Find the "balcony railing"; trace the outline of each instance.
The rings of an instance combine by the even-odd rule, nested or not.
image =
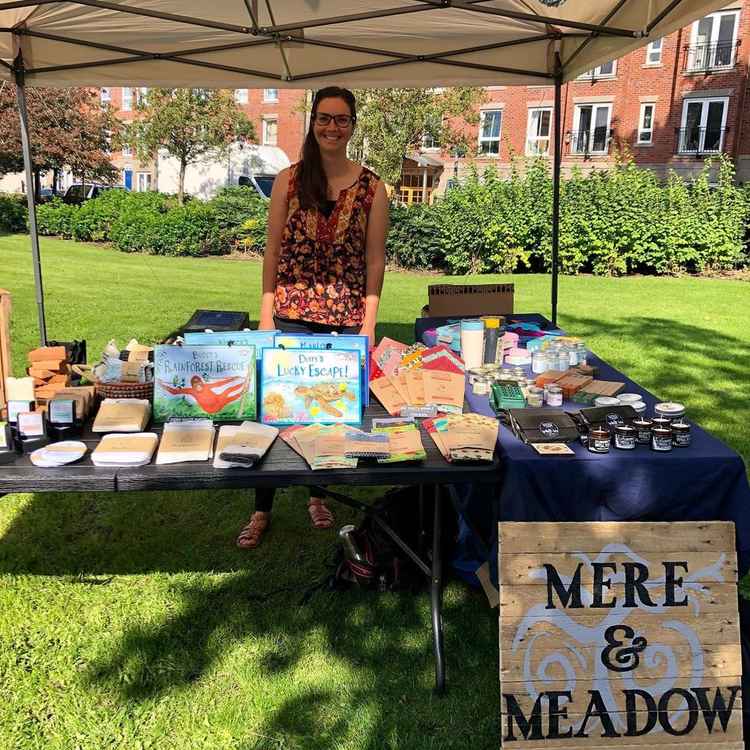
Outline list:
[[[600,126],[590,130],[567,131],[566,140],[569,146],[569,153],[586,157],[608,154],[612,132],[608,127]]]
[[[734,67],[737,60],[737,54],[740,43],[739,39],[735,42],[722,42],[714,44],[702,44],[684,47],[683,72],[710,72],[730,69]]]
[[[708,128],[691,127],[676,130],[677,154],[690,154],[699,157],[706,155],[718,154],[722,152],[725,144],[725,138],[728,128],[706,127]]]

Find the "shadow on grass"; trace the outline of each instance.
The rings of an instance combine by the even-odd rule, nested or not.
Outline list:
[[[125,714],[190,689],[197,691],[187,710],[196,710],[203,684],[239,698],[223,702],[222,713],[237,713],[231,725],[249,728],[232,747],[254,750],[273,748],[495,748],[499,737],[496,612],[489,610],[481,595],[455,583],[449,587],[444,613],[450,694],[446,700],[433,696],[434,674],[428,594],[376,594],[354,590],[341,593],[318,591],[306,605],[301,605],[302,592],[331,569],[326,565],[336,533],[309,530],[303,487],[278,493],[273,527],[261,548],[250,553],[235,549],[233,541],[249,510],[250,492],[34,495],[0,542],[0,571],[72,576],[67,585],[114,585],[123,591],[123,634],[80,674],[94,696],[102,690],[113,696]],[[152,572],[176,573],[165,583],[144,587],[145,603],[139,604],[139,581],[126,575]],[[355,512],[333,503],[337,526],[356,519]],[[154,598],[169,602],[166,612],[157,604],[158,616],[151,611]],[[363,500],[375,491],[347,488]],[[62,606],[61,616],[77,617]]]

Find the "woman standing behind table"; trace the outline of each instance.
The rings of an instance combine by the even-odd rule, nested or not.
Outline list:
[[[328,87],[317,91],[313,102],[309,129],[304,143],[301,161],[280,172],[274,183],[270,204],[268,234],[263,266],[263,285],[259,329],[298,333],[357,333],[369,336],[370,346],[374,344],[376,320],[385,267],[385,242],[388,226],[388,203],[383,183],[372,171],[348,159],[346,154],[356,121],[356,101],[349,89]],[[257,489],[256,510],[237,538],[237,546],[249,549],[257,547],[269,526],[274,493],[274,489]],[[322,499],[311,496],[308,505],[312,526],[318,529],[331,528],[334,518]]]

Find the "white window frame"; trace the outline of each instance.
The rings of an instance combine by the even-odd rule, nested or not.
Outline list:
[[[278,88],[274,89],[263,89],[263,102],[279,102],[279,92]],[[270,94],[269,92],[275,92],[274,94]]]
[[[646,48],[646,55],[645,66],[658,66],[662,64],[663,46],[664,38],[662,37],[649,43]]]
[[[549,156],[550,153],[553,107],[531,107],[528,109],[527,122],[527,129],[525,153],[529,156]],[[532,132],[534,117],[534,113],[539,113],[538,124],[542,123],[542,116],[544,112],[549,112],[548,132],[546,136],[539,135],[538,131],[538,127]],[[540,151],[539,144],[546,140],[546,147]]]
[[[130,87],[122,87],[121,110],[127,112],[132,111],[133,93],[133,89]]]
[[[699,144],[698,153],[704,153],[705,144],[706,126],[708,116],[709,104],[719,102],[723,103],[722,119],[720,137],[719,147],[717,151],[712,151],[709,153],[721,153],[724,146],[724,139],[728,114],[729,102],[729,97],[717,97],[697,98],[683,98],[683,107],[681,117],[681,122],[678,147],[678,153],[685,154],[695,154],[696,151],[685,147],[687,115],[689,104],[702,103],[701,117],[699,124]]]
[[[607,73],[602,73],[602,64],[590,70],[585,72],[578,76],[578,80],[606,80],[615,78],[617,73],[617,59],[604,64],[607,65],[612,64],[612,71]]]
[[[111,89],[107,87],[102,87],[100,90],[100,104],[109,104],[111,101]]]
[[[271,145],[278,146],[278,116],[264,116],[262,119],[262,145]],[[275,122],[276,126],[276,138],[274,143],[269,143],[268,138],[268,134],[267,130],[269,122]]]
[[[653,136],[656,104],[653,102],[643,102],[640,106],[637,133],[637,139],[636,143],[639,145],[653,145]],[[651,125],[647,128],[644,123],[647,108],[651,108]],[[644,138],[647,133],[648,137]]]
[[[139,106],[144,103],[146,97],[148,92],[148,87],[139,87],[135,89],[136,97],[136,105]]]
[[[151,190],[152,180],[152,176],[151,172],[142,171],[140,172],[136,172],[135,175],[136,192],[147,192]],[[145,186],[141,184],[145,182]]]
[[[128,144],[122,144],[122,156],[125,157],[131,157],[133,153],[132,151],[132,147]]]
[[[612,102],[594,102],[588,103],[584,102],[575,104],[574,112],[573,131],[573,142],[571,145],[570,153],[578,155],[606,155],[608,152],[609,140],[609,133],[611,128],[612,106]],[[584,107],[592,107],[591,125],[589,131],[589,143],[593,146],[594,135],[597,121],[596,112],[599,108],[607,108],[607,120],[604,147],[602,150],[595,150],[590,147],[586,150],[577,150],[577,139],[580,128],[580,118],[581,112]]]
[[[503,117],[504,113],[502,108],[489,107],[480,111],[480,117],[477,146],[478,154],[482,156],[499,157],[500,153],[500,144],[502,136]],[[497,137],[483,137],[482,133],[484,126],[486,115],[489,113],[497,113],[500,119]],[[487,151],[482,150],[483,144],[489,144],[497,142],[497,152]]]
[[[703,17],[692,24],[690,38],[690,46],[688,51],[687,72],[702,72],[708,70],[729,70],[736,64],[736,50],[739,28],[739,9],[733,9],[714,12]],[[724,16],[734,16],[732,44],[730,52],[730,63],[726,65],[717,65],[716,60],[718,37],[721,19]],[[700,22],[707,18],[713,19],[711,35],[708,44],[708,53],[713,59],[706,60],[702,65],[696,59],[698,52],[698,31]]]
[[[239,88],[234,90],[234,99],[235,103],[240,104],[248,104],[249,98],[249,93],[247,88]]]

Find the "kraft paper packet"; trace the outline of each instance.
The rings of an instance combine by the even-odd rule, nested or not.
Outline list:
[[[239,425],[225,425],[220,428],[215,453],[213,465],[217,468],[248,467],[249,462],[236,462],[222,458],[222,454],[233,453],[254,457],[257,462],[270,448],[279,432],[277,428],[270,426],[247,421]]]
[[[158,436],[154,433],[137,433],[125,435],[105,435],[93,452],[91,457],[94,464],[100,466],[141,466],[149,463],[158,443]]]
[[[386,464],[407,461],[423,460],[426,456],[419,429],[414,425],[400,427],[386,428],[381,430],[388,435],[389,441],[390,457],[378,459],[378,463]],[[380,428],[374,431],[381,432]]]
[[[370,382],[370,389],[374,395],[390,415],[397,416],[400,412],[401,408],[407,405],[407,401],[404,400],[395,385],[392,378],[387,377],[383,377]]]
[[[188,420],[176,422],[168,422],[164,426],[155,464],[159,465],[194,461],[208,461],[212,456],[215,431],[211,420]]]
[[[465,392],[465,377],[461,374],[436,370],[422,370],[424,389],[424,397],[427,404],[446,405],[458,408],[463,408]]]
[[[141,432],[149,421],[151,409],[149,401],[138,399],[103,399],[91,430],[95,433],[110,432]]]
[[[390,376],[390,379],[394,387],[403,401],[408,405],[410,396],[409,395],[406,383],[406,376],[405,371]]]
[[[426,404],[425,397],[425,391],[423,377],[423,370],[416,368],[407,371],[405,375],[406,386],[409,397],[409,404],[413,406],[423,406]]]
[[[5,397],[7,401],[15,400],[20,401],[35,401],[34,386],[34,381],[33,377],[22,377],[18,378],[7,376],[5,379],[6,392]]]

